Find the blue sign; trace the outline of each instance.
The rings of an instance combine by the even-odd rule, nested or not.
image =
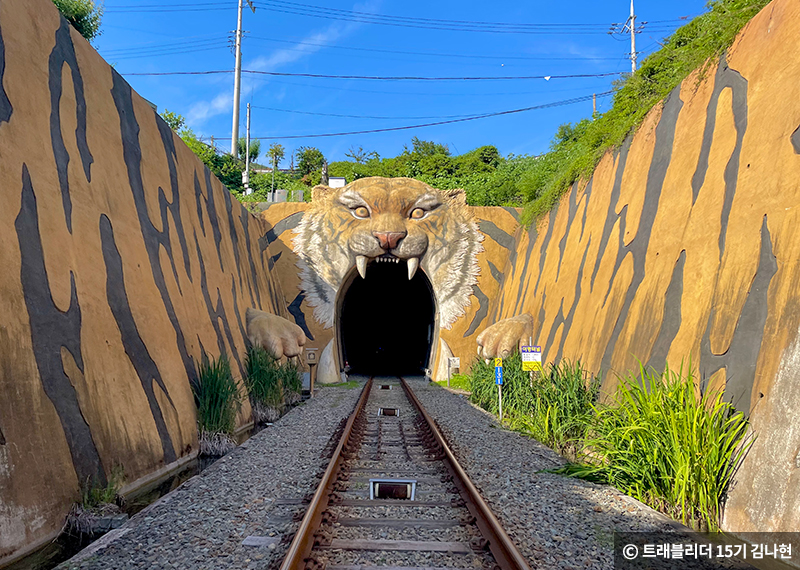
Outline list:
[[[495,367],[495,381],[497,385],[502,385],[503,383],[503,368],[501,367]]]

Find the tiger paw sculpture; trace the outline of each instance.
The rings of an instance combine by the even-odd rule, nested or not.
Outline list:
[[[248,338],[253,346],[262,346],[274,358],[279,359],[283,357],[292,358],[300,355],[307,338],[302,329],[294,323],[282,317],[247,307],[246,314],[246,330]]]
[[[533,319],[530,314],[523,314],[518,316],[502,320],[486,328],[477,338],[478,354],[481,358],[488,359],[496,356],[504,358],[528,343],[532,331]]]

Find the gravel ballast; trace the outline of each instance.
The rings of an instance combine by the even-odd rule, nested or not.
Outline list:
[[[279,566],[305,509],[301,499],[314,491],[328,460],[323,451],[331,447],[331,437],[353,409],[362,389],[358,388],[322,388],[317,395],[195,477],[63,565],[61,569],[178,568],[190,570],[235,568],[273,570]],[[681,525],[612,488],[540,471],[564,464],[562,457],[533,439],[502,428],[496,418],[471,405],[464,395],[454,394],[419,377],[409,383],[451,445],[459,461],[533,569],[613,569],[613,531],[673,531]],[[404,566],[487,568],[492,563],[479,557],[442,553],[414,553],[329,551],[324,557],[329,564],[389,564]],[[466,540],[474,534],[469,526],[437,530],[421,528],[368,530],[366,535],[336,524],[336,534],[341,538],[365,537],[394,540]],[[455,511],[448,507],[408,506],[368,508],[332,506],[331,511],[344,517],[453,519]],[[385,451],[380,461],[373,461],[368,445],[360,455],[356,477],[369,477],[379,473],[396,474],[417,466]],[[420,489],[438,499],[449,499],[443,485],[435,481],[442,470],[435,464],[427,464],[419,476],[433,479]],[[364,498],[367,486],[356,480],[342,495]],[[387,442],[398,437],[387,430]]]
[[[328,461],[322,454],[341,421],[350,415],[361,392],[359,388],[326,387],[317,391],[316,397],[293,409],[272,426],[260,432],[207,469],[135,516],[123,527],[107,535],[58,568],[65,569],[125,569],[130,568],[199,570],[275,568],[284,556],[298,523],[292,521],[292,516],[306,507],[301,504],[286,504],[280,499],[299,499],[314,491]],[[249,541],[261,546],[245,546],[241,544],[249,537],[258,537]]]
[[[466,396],[452,393],[439,386],[418,378],[409,380],[411,387],[443,433],[461,464],[529,563],[531,568],[592,569],[613,569],[613,532],[674,532],[680,525],[613,488],[541,471],[554,469],[566,462],[561,456],[532,438],[504,429],[496,418],[470,404]]]

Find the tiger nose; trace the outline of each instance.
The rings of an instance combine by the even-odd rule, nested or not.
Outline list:
[[[378,232],[372,231],[373,235],[378,239],[382,249],[388,250],[396,248],[400,240],[404,238],[407,234],[407,232]]]

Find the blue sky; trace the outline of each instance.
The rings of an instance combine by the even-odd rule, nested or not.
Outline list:
[[[490,2],[395,0],[296,0],[259,0],[254,13],[244,9],[243,69],[267,72],[379,76],[450,77],[551,76],[546,79],[430,81],[398,81],[243,75],[240,135],[244,134],[246,102],[252,105],[251,136],[263,138],[262,149],[281,136],[336,133],[406,126],[547,104],[609,91],[614,76],[559,79],[558,75],[596,75],[630,71],[630,38],[607,34],[612,23],[625,22],[630,8],[628,0],[539,2],[504,0]],[[129,74],[186,71],[233,70],[232,40],[236,26],[237,0],[106,0],[101,36],[94,43],[101,55],[121,73],[139,93],[159,107],[185,115],[189,126],[206,141],[215,136],[221,149],[231,149],[233,74],[140,76]],[[290,152],[304,145],[318,147],[330,161],[343,160],[347,149],[359,146],[387,157],[398,155],[413,136],[445,144],[458,154],[486,144],[496,145],[503,155],[545,152],[558,125],[591,116],[591,100],[573,104],[472,121],[384,133],[278,140]],[[637,36],[637,51],[650,54],[682,21],[706,11],[703,0],[639,0],[636,4],[637,21],[648,22]],[[606,111],[612,99],[598,98],[598,110]]]

